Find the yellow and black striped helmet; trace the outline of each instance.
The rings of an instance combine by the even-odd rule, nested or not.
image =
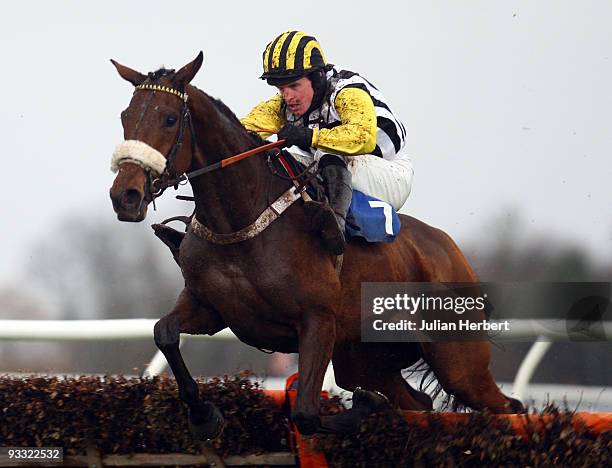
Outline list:
[[[263,53],[263,73],[260,78],[267,80],[269,84],[274,85],[290,82],[323,67],[327,64],[320,45],[314,37],[299,31],[287,31],[277,37],[267,45]]]

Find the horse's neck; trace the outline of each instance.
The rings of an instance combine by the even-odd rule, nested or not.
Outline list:
[[[195,178],[191,182],[196,204],[196,218],[215,232],[228,233],[241,229],[253,222],[267,206],[270,195],[274,196],[278,190],[274,188],[275,183],[266,166],[264,154],[258,154],[222,169],[219,169]],[[220,111],[207,95],[194,89],[189,96],[194,98],[194,109],[193,116],[197,145],[207,165],[247,150],[256,146],[252,139],[241,125]],[[195,163],[192,169],[197,169],[199,164]]]

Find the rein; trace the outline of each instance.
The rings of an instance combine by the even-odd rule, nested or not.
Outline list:
[[[279,140],[279,141],[267,144],[238,154],[209,165],[183,175],[183,177],[190,179],[211,171],[224,168],[241,160],[251,156],[271,149],[280,147],[284,145],[285,140]]]
[[[188,173],[177,175],[174,169],[174,160],[183,143],[185,130],[188,124],[191,135],[191,144],[192,160],[194,159],[196,150],[195,145],[195,131],[189,109],[187,103],[188,95],[183,92],[183,102],[181,112],[181,123],[175,144],[172,147],[167,158],[167,167],[163,174],[157,179],[153,180],[151,187],[152,201],[156,198],[162,195],[165,190],[171,186],[177,189],[179,184],[196,177],[215,170],[224,168],[241,160],[256,154],[275,148],[282,147],[286,140],[281,140],[258,147],[224,159]],[[167,88],[170,93],[181,97],[176,90]],[[172,168],[171,172],[168,168]]]
[[[218,169],[222,169],[253,155],[284,146],[286,141],[281,140],[263,145],[224,159],[188,173],[177,175],[174,165],[176,156],[183,144],[187,127],[191,134],[191,142],[192,162],[195,158],[196,150],[195,130],[188,104],[188,94],[169,87],[151,84],[142,84],[137,86],[135,91],[146,90],[166,92],[175,96],[182,100],[180,124],[176,140],[165,159],[166,164],[160,176],[152,181],[151,175],[152,167],[144,165],[147,181],[145,191],[145,196],[155,206],[155,199],[163,194],[167,188],[173,186],[176,190],[179,184],[186,181]],[[227,245],[241,242],[256,236],[264,230],[298,199],[311,200],[305,192],[305,184],[298,184],[297,178],[289,168],[288,172],[294,185],[282,194],[260,214],[254,222],[244,228],[232,233],[215,233],[199,222],[194,215],[188,229],[199,237],[215,244]],[[275,133],[274,131],[261,130],[258,132]],[[287,170],[286,164],[282,162]]]
[[[135,92],[142,90],[160,91],[174,95],[182,100],[180,124],[176,140],[166,158],[166,166],[159,178],[152,179],[150,170],[146,170],[148,186],[146,196],[154,203],[156,198],[162,195],[165,190],[170,187],[177,189],[179,184],[188,180],[209,172],[226,167],[248,157],[272,149],[284,146],[285,140],[281,140],[258,147],[230,157],[188,173],[177,175],[174,165],[176,156],[184,142],[185,131],[188,127],[191,137],[191,145],[192,161],[195,157],[196,149],[195,131],[188,104],[188,94],[166,86],[150,84],[142,84],[137,86]],[[276,132],[264,130],[270,134]]]

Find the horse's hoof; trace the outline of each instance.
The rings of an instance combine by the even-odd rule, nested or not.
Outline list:
[[[509,406],[514,414],[522,414],[526,412],[525,408],[521,401],[517,399],[513,398],[508,398],[509,402]]]
[[[352,398],[353,404],[353,409],[358,410],[364,410],[368,412],[374,412],[386,408],[390,408],[391,404],[387,397],[378,391],[369,391],[358,387],[354,390]]]
[[[190,431],[194,438],[201,440],[212,440],[219,436],[223,430],[225,422],[222,414],[215,405],[209,402],[203,402],[196,411],[189,410],[188,418]]]
[[[292,417],[293,421],[297,427],[298,430],[301,435],[306,436],[312,435],[319,431],[321,427],[321,420],[319,415],[308,414],[301,412],[296,412]]]
[[[354,434],[359,432],[362,422],[371,414],[377,411],[393,407],[386,396],[379,392],[365,390],[360,388],[356,388],[353,394],[353,405],[351,409],[331,416],[324,417],[324,430],[341,434]]]

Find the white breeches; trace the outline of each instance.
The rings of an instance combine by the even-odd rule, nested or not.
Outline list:
[[[411,159],[405,155],[399,155],[395,160],[387,160],[370,154],[355,156],[340,156],[347,164],[348,168],[352,174],[352,182],[353,188],[366,194],[388,203],[397,211],[402,207],[410,194],[414,172]],[[313,155],[293,146],[287,150],[300,162],[304,164],[310,164],[313,160]],[[317,151],[314,157],[317,161],[323,155],[328,153]]]

